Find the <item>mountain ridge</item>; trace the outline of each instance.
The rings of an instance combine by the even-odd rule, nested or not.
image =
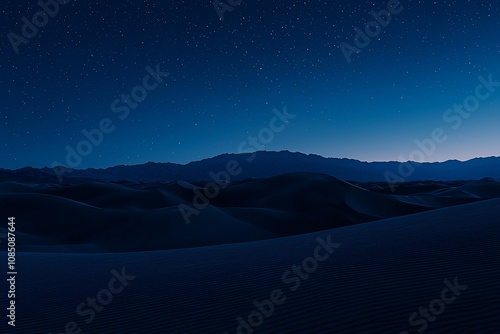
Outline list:
[[[423,180],[476,180],[488,177],[500,178],[500,157],[487,157],[475,158],[467,161],[449,160],[442,162],[400,162],[394,161],[380,162],[376,161],[370,162],[347,158],[329,158],[314,154],[305,154],[300,152],[280,151],[258,151],[251,153],[226,153],[217,156],[183,164],[168,162],[148,162],[143,164],[129,165],[119,165],[103,168],[69,169],[55,169],[47,167],[40,168],[26,167],[14,170],[0,169],[0,181],[31,178],[52,179],[59,176],[59,182],[63,179],[94,179],[110,181],[117,181],[122,180],[144,182],[158,181],[173,182],[181,180],[214,181],[213,175],[229,175],[227,171],[228,163],[232,162],[234,169],[229,181],[236,181],[248,178],[261,178],[296,172],[304,172],[325,173],[346,180],[364,182],[380,182],[385,181],[393,183]]]

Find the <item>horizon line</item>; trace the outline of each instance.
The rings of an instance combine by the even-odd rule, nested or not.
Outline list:
[[[225,155],[242,155],[264,153],[283,153],[283,152],[295,154],[300,154],[308,156],[317,156],[326,159],[351,160],[366,163],[411,163],[424,164],[443,163],[455,161],[460,162],[466,162],[478,159],[500,158],[500,156],[479,156],[465,160],[455,159],[451,159],[439,161],[428,161],[420,162],[408,160],[407,161],[389,160],[384,161],[378,160],[374,160],[370,161],[344,157],[330,157],[315,153],[306,153],[298,151],[281,150],[275,151],[260,150],[260,151],[237,153],[223,153],[208,157],[183,163],[165,161],[161,162],[157,161],[149,161],[141,163],[131,164],[118,164],[105,167],[72,168],[64,165],[60,165],[52,167],[46,166],[40,167],[26,166],[12,169],[0,167],[0,169],[15,171],[28,168],[39,169],[45,169],[47,168],[52,169],[57,167],[75,170],[82,170],[91,169],[102,170],[115,167],[122,166],[128,167],[133,166],[138,166],[148,164],[172,164],[184,166],[194,163],[212,159]]]

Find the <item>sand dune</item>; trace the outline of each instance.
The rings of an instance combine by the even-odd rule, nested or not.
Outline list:
[[[498,179],[444,182],[419,181],[400,185],[394,194],[382,183],[349,183],[325,174],[294,173],[263,179],[248,179],[226,185],[187,225],[177,205],[192,205],[195,194],[205,191],[203,182],[163,183],[80,181],[72,184],[9,182],[0,183],[0,206],[16,217],[18,279],[16,283],[17,322],[14,330],[1,322],[0,333],[64,333],[69,331],[85,333],[246,333],[400,333],[499,333],[497,282],[500,278],[500,184]],[[445,308],[427,318],[418,312],[438,306],[440,301]],[[1,280],[0,289],[7,292],[6,280]],[[90,306],[93,296],[101,305]],[[6,253],[2,251],[0,260],[6,262]],[[2,298],[0,307],[7,308]],[[115,290],[119,282],[123,289]]]
[[[61,333],[68,322],[74,322],[83,333],[238,333],[238,316],[248,323],[248,316],[257,309],[253,302],[268,299],[273,290],[280,289],[287,300],[275,306],[269,317],[264,317],[261,325],[250,329],[257,333],[405,333],[415,333],[425,325],[427,333],[498,333],[500,322],[498,317],[499,295],[496,285],[500,278],[500,198],[394,218],[295,236],[235,244],[151,252],[87,254],[19,253],[18,257],[20,277],[18,283],[18,321],[15,331],[1,327],[1,333]],[[120,272],[123,267],[127,275],[135,276],[122,291],[88,323],[89,315],[77,315],[76,307],[108,286],[113,268]],[[299,279],[300,285],[293,291],[297,281],[284,282],[281,276],[295,264],[300,266],[306,258],[313,256],[318,237],[326,239],[341,245],[305,279]],[[431,322],[418,315],[419,324],[413,327],[408,318],[421,307],[428,307],[433,300],[440,299],[445,279],[453,283],[456,278],[459,285],[467,287]],[[0,287],[4,292],[6,282],[2,279]],[[298,274],[287,277],[298,279]],[[250,333],[243,328],[239,333]]]
[[[182,183],[117,183],[91,182],[73,185],[0,183],[0,205],[9,209],[9,214],[16,216],[20,222],[18,246],[21,251],[50,251],[50,246],[54,246],[54,251],[138,251],[193,247],[258,240],[301,234],[416,213],[500,196],[500,181],[489,179],[470,182],[457,187],[439,185],[433,194],[392,195],[365,189],[360,184],[354,185],[328,175],[308,173],[294,173],[265,179],[247,180],[231,184],[221,189],[219,195],[209,201],[207,207],[185,220],[179,209],[180,204],[193,206],[194,190],[202,191],[205,183],[196,183],[191,188]]]

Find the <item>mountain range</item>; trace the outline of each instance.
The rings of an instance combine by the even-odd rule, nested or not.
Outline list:
[[[50,168],[46,167],[40,169],[28,167],[15,170],[0,169],[0,182],[7,181],[22,180],[28,182],[59,182],[81,180],[89,180],[151,182],[161,181],[166,182],[175,182],[179,180],[200,181],[238,181],[250,178],[266,178],[289,173],[304,172],[328,174],[347,181],[368,182],[385,182],[394,183],[423,180],[443,181],[458,180],[476,180],[488,177],[500,178],[500,157],[477,158],[466,161],[451,160],[444,162],[421,163],[413,162],[403,163],[394,161],[386,162],[364,162],[352,159],[340,158],[326,158],[318,155],[284,151],[275,152],[271,151],[260,151],[255,153],[225,154],[185,164],[150,162],[137,165],[119,165],[102,169],[89,168],[85,169]]]

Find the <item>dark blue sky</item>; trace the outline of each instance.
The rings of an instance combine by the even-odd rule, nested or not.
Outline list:
[[[281,1],[277,4],[268,1],[244,0],[220,20],[211,1],[67,1],[53,17],[40,15],[36,19],[49,21],[31,38],[22,37],[23,17],[32,18],[41,8],[35,0],[7,0],[3,4],[0,74],[0,131],[2,135],[0,168],[49,166],[55,161],[66,164],[68,146],[74,149],[86,138],[81,130],[98,128],[102,119],[109,119],[114,130],[103,135],[101,145],[92,145],[92,153],[81,157],[78,168],[142,163],[149,161],[187,162],[224,153],[237,152],[239,144],[269,126],[274,108],[298,115],[265,146],[265,150],[286,150],[365,160],[406,160],[417,147],[414,141],[432,138],[433,129],[441,128],[448,139],[426,156],[427,162],[500,155],[500,86],[480,87],[481,103],[461,112],[446,113],[454,104],[473,103],[480,77],[500,82],[500,3],[476,1],[401,1],[402,12],[392,15],[391,22],[348,62],[339,46],[344,42],[354,46],[355,27],[362,28],[375,18],[369,12],[387,9],[389,1]],[[111,111],[111,104],[143,83],[147,66],[154,67],[170,74],[121,120],[123,113]],[[147,84],[156,86],[153,77]]]

